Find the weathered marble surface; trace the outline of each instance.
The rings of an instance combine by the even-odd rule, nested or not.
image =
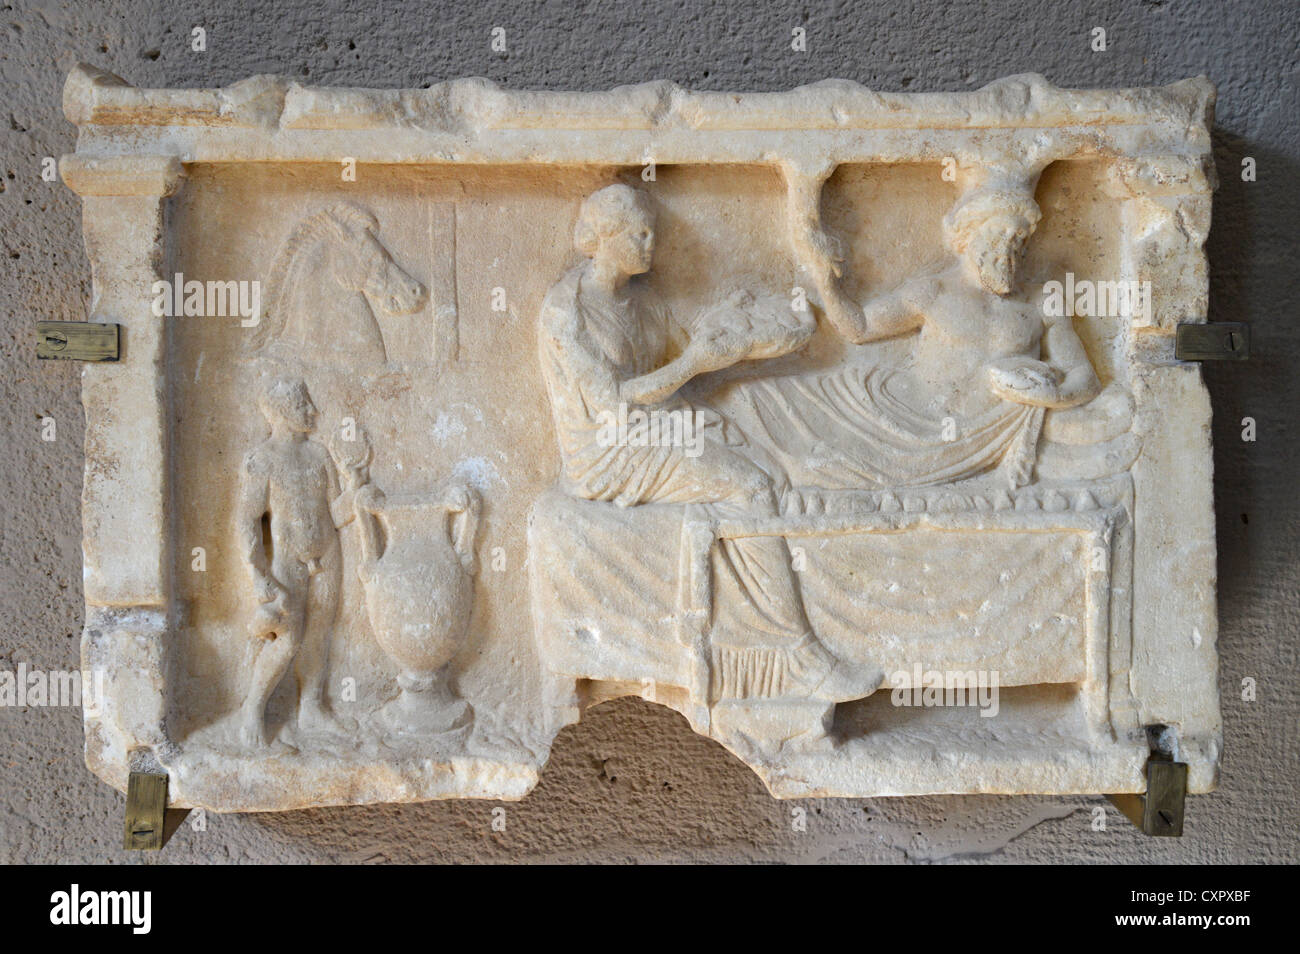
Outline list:
[[[66,84],[65,111],[80,133],[62,174],[85,201],[85,240],[94,271],[93,318],[124,325],[123,362],[86,368],[86,665],[108,673],[104,711],[87,719],[87,762],[119,788],[131,764],[167,768],[177,804],[244,810],[447,797],[521,798],[535,782],[555,732],[595,701],[635,693],[673,707],[750,764],[777,796],[1140,791],[1148,724],[1174,725],[1194,793],[1213,787],[1219,756],[1208,400],[1197,369],[1172,362],[1174,325],[1205,319],[1211,87],[1199,79],[1156,90],[1064,92],[1035,77],[1013,77],[971,94],[881,94],[837,80],[778,94],[695,93],[656,83],[598,94],[510,92],[470,79],[416,91],[314,89],[264,76],[221,90],[141,90],[83,68]],[[894,706],[888,679],[917,670],[997,672],[998,711]],[[1148,281],[1150,306],[1131,316],[1048,317],[1042,285],[1071,276],[1085,282]],[[259,282],[261,315],[155,316],[156,281]],[[623,406],[686,415],[703,430],[663,446],[603,441],[595,414]]]

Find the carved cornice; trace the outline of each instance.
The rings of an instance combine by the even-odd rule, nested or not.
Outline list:
[[[216,89],[138,89],[113,75],[83,64],[71,72],[64,89],[64,113],[76,125],[232,126],[271,129],[343,129],[414,128],[451,132],[496,129],[551,129],[562,130],[691,128],[695,130],[989,128],[1048,127],[1107,124],[1209,124],[1216,90],[1204,76],[1159,88],[1102,90],[1058,89],[1040,75],[1029,73],[1000,79],[974,91],[954,93],[878,93],[850,80],[830,79],[786,91],[738,93],[688,90],[666,79],[594,92],[506,90],[483,78],[456,79],[417,90],[306,87],[283,77],[263,75]]]
[[[92,157],[72,155],[63,157],[60,164],[60,172],[66,185],[81,196],[168,196],[176,191],[184,175],[184,170],[180,161],[173,156],[126,156]]]

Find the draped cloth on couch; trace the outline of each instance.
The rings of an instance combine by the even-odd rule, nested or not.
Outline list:
[[[890,390],[896,368],[859,366],[820,375],[804,375],[754,381],[737,388],[726,411],[737,419],[748,437],[777,461],[792,484],[829,489],[867,489],[929,486],[965,480],[998,468],[1012,489],[1030,482],[1045,409],[1003,401],[979,416],[934,419],[909,408]]]

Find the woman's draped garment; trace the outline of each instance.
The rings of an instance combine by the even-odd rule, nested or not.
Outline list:
[[[551,288],[542,307],[539,341],[541,367],[547,382],[562,461],[561,489],[574,496],[628,508],[651,503],[705,505],[719,513],[753,512],[727,498],[737,490],[730,470],[713,463],[736,452],[726,445],[721,416],[676,397],[643,410],[689,413],[703,426],[704,453],[692,455],[682,445],[640,446],[608,441],[608,421],[620,413],[617,383],[648,373],[662,364],[666,348],[666,316],[656,308],[631,301],[624,307],[598,303],[580,293],[580,280],[586,266],[579,266]],[[784,537],[722,539],[714,550],[715,603],[711,639],[714,699],[772,697],[814,686],[831,663],[810,631]],[[629,559],[636,559],[635,542],[623,537]],[[584,348],[565,347],[574,337]],[[566,328],[564,337],[553,332],[555,328]]]

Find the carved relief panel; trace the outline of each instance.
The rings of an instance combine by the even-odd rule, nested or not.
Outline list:
[[[963,94],[879,94],[839,81],[773,94],[692,93],[662,82],[601,93],[513,93],[470,79],[412,92],[307,88],[265,77],[220,90],[140,90],[84,67],[69,77],[64,107],[81,132],[63,177],[82,197],[95,288],[90,317],[123,325],[123,361],[86,369],[86,666],[106,672],[106,704],[86,722],[89,766],[119,788],[133,767],[167,772],[175,803],[231,811],[455,797],[522,798],[536,782],[557,732],[602,700],[632,694],[672,708],[751,766],[776,796],[1142,791],[1153,725],[1174,740],[1194,793],[1214,787],[1219,755],[1208,399],[1197,369],[1171,359],[1176,323],[1205,320],[1210,85],[1198,79],[1155,90],[1065,91],[1026,75]]]

